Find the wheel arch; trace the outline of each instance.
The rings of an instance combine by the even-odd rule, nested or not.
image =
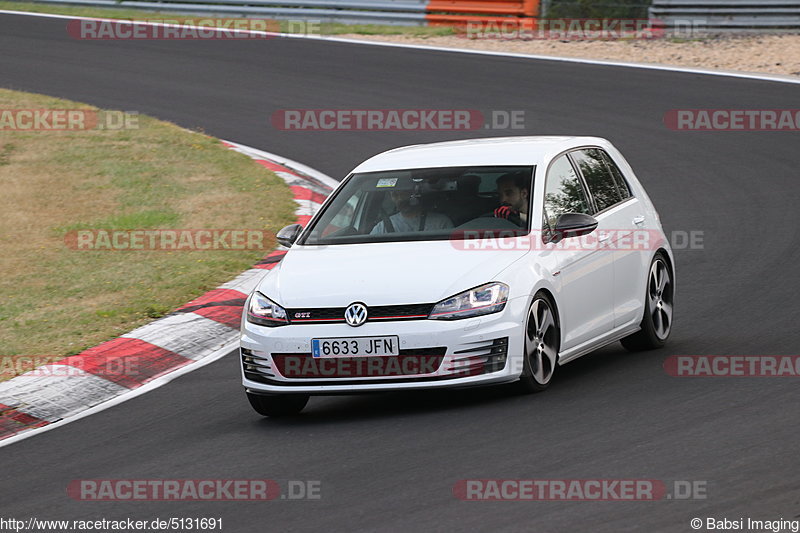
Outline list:
[[[551,288],[545,285],[543,285],[535,288],[531,293],[528,303],[528,307],[531,306],[536,295],[543,292],[548,298],[555,311],[555,319],[559,334],[559,352],[557,355],[557,361],[560,366],[560,355],[561,347],[563,344],[564,339],[563,337],[564,331],[562,327],[562,320],[561,311],[556,298],[555,293]],[[527,314],[526,316],[526,322],[527,320]]]
[[[667,261],[667,268],[669,269],[669,273],[671,277],[671,281],[673,285],[673,300],[675,297],[676,281],[674,257],[667,248],[663,247],[659,247],[654,254],[653,257],[654,258],[656,254],[660,252],[666,257]],[[652,257],[651,260],[652,263]]]

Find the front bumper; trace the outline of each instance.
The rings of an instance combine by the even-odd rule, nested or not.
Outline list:
[[[425,319],[387,322],[369,322],[356,328],[343,324],[300,324],[270,328],[243,321],[241,333],[240,367],[244,386],[249,392],[270,394],[283,393],[328,394],[475,386],[507,382],[517,380],[522,369],[523,331],[527,302],[525,298],[509,300],[502,312],[469,319],[450,321]],[[373,372],[368,369],[386,369],[399,361],[373,361],[381,367],[371,367],[363,358],[315,359],[310,356],[312,338],[367,336],[380,336],[398,335],[401,349],[400,364],[412,357],[417,365],[394,365],[395,369],[401,368],[399,373]],[[287,358],[294,362],[294,375],[287,371]],[[310,370],[312,374],[296,372],[300,368]]]

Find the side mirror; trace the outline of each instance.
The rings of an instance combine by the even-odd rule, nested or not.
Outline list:
[[[552,236],[548,242],[557,243],[563,239],[585,235],[594,231],[598,225],[598,221],[593,217],[589,215],[581,213],[564,213],[558,217]]]
[[[301,224],[293,224],[283,228],[277,233],[276,238],[278,243],[286,247],[291,247],[296,240],[303,228]]]

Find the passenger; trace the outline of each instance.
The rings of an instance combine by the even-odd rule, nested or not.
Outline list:
[[[497,191],[501,204],[493,212],[494,217],[505,219],[521,227],[526,225],[528,217],[529,202],[530,194],[530,176],[523,172],[515,172],[502,175],[497,180]]]
[[[369,234],[402,233],[448,229],[453,227],[452,221],[445,215],[438,213],[427,213],[418,201],[412,201],[412,190],[391,190],[390,195],[397,208],[398,212],[379,222],[375,226]]]

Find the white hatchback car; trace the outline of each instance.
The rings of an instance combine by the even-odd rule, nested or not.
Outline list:
[[[281,262],[262,279],[245,304],[241,330],[241,367],[244,386],[253,409],[266,416],[292,415],[303,409],[310,395],[484,385],[517,381],[522,391],[540,391],[549,385],[557,367],[619,339],[628,350],[662,347],[671,331],[675,283],[673,258],[656,210],[626,160],[607,140],[591,137],[545,137],[477,139],[412,146],[387,151],[363,162],[344,179],[305,228],[295,225],[282,229],[277,240],[290,248]]]

